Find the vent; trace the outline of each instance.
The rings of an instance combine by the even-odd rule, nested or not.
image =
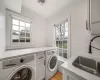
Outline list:
[[[41,4],[44,4],[46,0],[39,0],[37,1]]]

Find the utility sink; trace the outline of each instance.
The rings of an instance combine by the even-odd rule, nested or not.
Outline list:
[[[79,58],[78,56],[72,64],[74,64],[72,65],[80,69],[92,74],[96,76],[100,77],[100,62],[95,61],[97,60],[90,59],[83,57],[79,56]]]

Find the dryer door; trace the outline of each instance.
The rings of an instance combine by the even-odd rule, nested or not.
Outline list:
[[[48,64],[48,68],[51,72],[57,69],[58,59],[56,55],[53,55],[49,60]]]
[[[20,67],[14,70],[10,75],[11,76],[8,76],[7,80],[34,80],[33,76],[34,77],[33,73],[34,75],[33,70],[34,69],[30,66],[22,66],[24,67]]]

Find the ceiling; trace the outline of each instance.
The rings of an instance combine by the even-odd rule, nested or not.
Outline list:
[[[67,5],[71,4],[72,1],[76,1],[74,0],[46,0],[45,4],[41,5],[42,4],[38,3],[38,0],[23,0],[23,6],[33,11],[42,16],[47,18],[48,17],[52,16],[53,15],[57,12],[62,8]]]

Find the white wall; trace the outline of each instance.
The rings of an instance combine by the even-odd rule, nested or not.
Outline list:
[[[32,33],[32,37],[33,47],[45,47],[46,45],[46,33],[45,35],[46,31],[47,23],[46,24],[46,19],[38,15],[34,12],[31,11],[24,7],[22,7],[22,14],[27,17],[31,18],[33,21]]]
[[[5,18],[4,5],[4,1],[2,0],[0,0],[0,53],[5,52],[4,51],[5,49]],[[0,55],[1,55],[2,54],[0,54]]]
[[[46,30],[46,19],[45,19],[42,17],[38,15],[34,12],[29,11],[27,8],[23,7],[22,6],[22,10],[21,14],[32,19],[33,20],[33,24],[32,31],[33,29],[32,34],[32,39],[33,47],[45,47],[46,46],[46,42],[45,44],[46,40],[45,34]],[[4,0],[0,0],[0,53],[3,53],[5,50],[6,46],[6,42],[5,37],[6,37],[5,32],[5,26],[6,28],[5,23],[5,9]]]
[[[54,24],[56,24],[62,22],[64,19],[65,21],[70,12],[71,16],[71,27],[70,25],[71,29],[71,35],[70,33],[71,37],[71,54],[74,55],[87,55],[91,56],[88,54],[88,48],[89,42],[91,38],[92,37],[86,29],[87,12],[87,1],[85,0],[80,0],[79,2],[73,3],[71,4],[73,5],[67,6],[64,8],[59,12],[57,12],[59,13],[54,15],[56,16],[52,16],[52,17],[48,19],[48,35],[47,33],[48,41],[47,39],[48,46],[55,46],[55,29]],[[91,55],[96,56],[100,56],[100,52],[97,52],[97,50],[93,50],[93,54]],[[100,41],[94,41],[94,45],[98,47],[99,48],[100,48]],[[99,45],[97,45],[98,43]]]

